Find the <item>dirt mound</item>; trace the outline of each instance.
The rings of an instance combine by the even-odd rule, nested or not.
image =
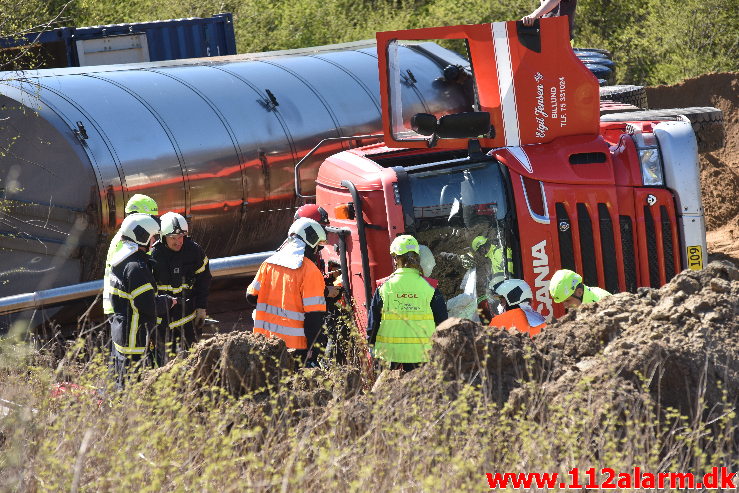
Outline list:
[[[637,293],[622,293],[611,296],[596,304],[585,305],[553,323],[532,342],[525,334],[489,328],[468,320],[450,319],[439,326],[434,336],[429,365],[401,378],[388,378],[376,394],[394,395],[392,401],[409,399],[415,386],[430,390],[436,375],[453,384],[470,383],[478,385],[496,402],[516,406],[516,402],[532,402],[528,382],[540,382],[536,392],[543,392],[542,409],[548,404],[584,398],[592,409],[619,408],[625,410],[672,407],[689,416],[694,415],[700,404],[705,404],[710,411],[720,409],[724,403],[732,404],[739,394],[739,268],[728,262],[713,262],[703,271],[684,271],[660,289],[640,288]],[[579,393],[577,389],[584,385],[587,393]],[[442,391],[455,393],[453,386]]]
[[[662,406],[672,406],[688,416],[694,414],[700,392],[709,409],[722,404],[725,390],[729,399],[734,401],[739,392],[739,269],[727,262],[714,262],[702,271],[685,271],[657,291],[641,287],[637,294],[623,293],[609,297],[597,304],[583,306],[554,323],[536,340],[538,348],[545,356],[544,365],[552,369],[552,380],[574,381],[575,377],[601,382],[609,378],[618,377],[630,383],[633,389],[648,388],[652,398]]]
[[[166,375],[194,390],[205,390],[215,386],[224,389],[236,397],[255,392],[261,392],[270,387],[277,387],[282,377],[293,372],[295,368],[295,362],[288,352],[284,342],[276,338],[267,338],[257,334],[242,332],[233,332],[225,334],[219,334],[198,344],[193,352],[184,359],[175,359],[161,369],[149,373],[146,383],[150,385]]]
[[[511,391],[520,385],[520,381],[525,381],[542,372],[538,363],[541,359],[528,336],[518,331],[509,332],[483,326],[472,321],[455,318],[450,318],[438,326],[434,336],[430,359],[432,366],[440,368],[447,379],[468,382],[488,378],[492,380],[490,389],[494,399],[501,403],[506,401]]]
[[[701,155],[701,176],[703,201],[706,215],[707,227],[712,230],[719,229],[739,215],[739,73],[730,73],[708,74],[693,78],[676,85],[651,87],[646,89],[650,108],[656,109],[664,108],[703,106],[715,106],[723,111],[726,134],[725,147],[718,151]],[[725,240],[725,234],[715,239],[719,241]],[[732,237],[732,244],[739,247],[739,241],[734,242]]]

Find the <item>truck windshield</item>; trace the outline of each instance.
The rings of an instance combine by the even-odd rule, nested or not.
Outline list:
[[[496,161],[457,166],[442,170],[407,170],[411,189],[415,234],[420,244],[427,246],[433,254],[436,264],[429,277],[438,280],[438,286],[448,302],[450,315],[475,319],[478,314],[489,319],[497,307],[497,299],[490,294],[490,288],[505,277],[515,276],[513,238],[508,216],[508,202],[503,176]]]

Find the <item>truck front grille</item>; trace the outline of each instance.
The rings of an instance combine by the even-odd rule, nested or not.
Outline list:
[[[564,204],[560,203],[555,203],[557,221],[560,256],[560,261],[562,268],[566,269],[575,270],[575,260],[573,246],[571,222]]]
[[[673,244],[672,225],[668,211],[666,206],[662,205],[660,208],[662,235],[662,241],[665,270],[665,282],[669,282],[675,275],[675,258]]]
[[[606,290],[612,293],[619,291],[618,273],[616,265],[615,251],[616,252],[614,237],[613,225],[607,205],[604,203],[599,203],[598,208],[601,243],[601,253],[603,261],[603,269],[604,273]]]
[[[660,278],[659,259],[657,249],[657,241],[654,220],[651,211],[651,206],[645,204],[644,209],[644,220],[646,236],[648,269],[649,275],[649,282],[651,287],[656,288],[660,287]]]
[[[619,218],[624,271],[625,285],[627,291],[631,292],[635,292],[637,287],[637,267],[634,249],[633,226],[632,217],[620,214]]]
[[[583,270],[582,275],[585,284],[591,286],[598,286],[599,285],[595,254],[595,249],[592,225],[589,213],[586,204],[582,203],[577,203],[577,212],[580,240],[580,251],[582,259]]]

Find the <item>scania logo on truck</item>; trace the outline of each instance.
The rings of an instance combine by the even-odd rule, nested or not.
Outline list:
[[[533,259],[533,269],[536,276],[534,289],[536,290],[535,296],[536,300],[539,304],[536,308],[539,313],[549,321],[553,315],[552,308],[552,300],[549,291],[549,266],[547,254],[545,250],[546,246],[546,240],[542,240],[541,242],[533,246],[531,251]]]

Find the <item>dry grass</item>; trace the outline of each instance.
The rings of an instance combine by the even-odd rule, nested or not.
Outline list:
[[[485,472],[566,472],[574,467],[609,467],[628,472],[636,465],[647,471],[704,471],[715,465],[728,465],[737,456],[733,444],[737,429],[734,412],[727,412],[711,422],[690,421],[671,411],[658,415],[649,399],[603,399],[616,389],[581,381],[554,403],[545,396],[546,375],[525,383],[501,406],[484,387],[494,385],[495,375],[485,375],[487,365],[481,364],[475,377],[456,381],[434,364],[398,379],[387,378],[371,392],[357,383],[358,369],[350,367],[305,370],[282,378],[278,383],[236,399],[220,388],[199,389],[196,382],[183,382],[182,361],[159,374],[153,383],[134,384],[121,393],[112,391],[104,352],[89,353],[83,341],[69,348],[63,361],[52,366],[23,343],[6,338],[0,347],[3,362],[0,398],[17,403],[0,422],[0,491],[297,491],[477,491],[487,488]],[[75,380],[84,390],[52,399],[50,390],[61,375]]]

